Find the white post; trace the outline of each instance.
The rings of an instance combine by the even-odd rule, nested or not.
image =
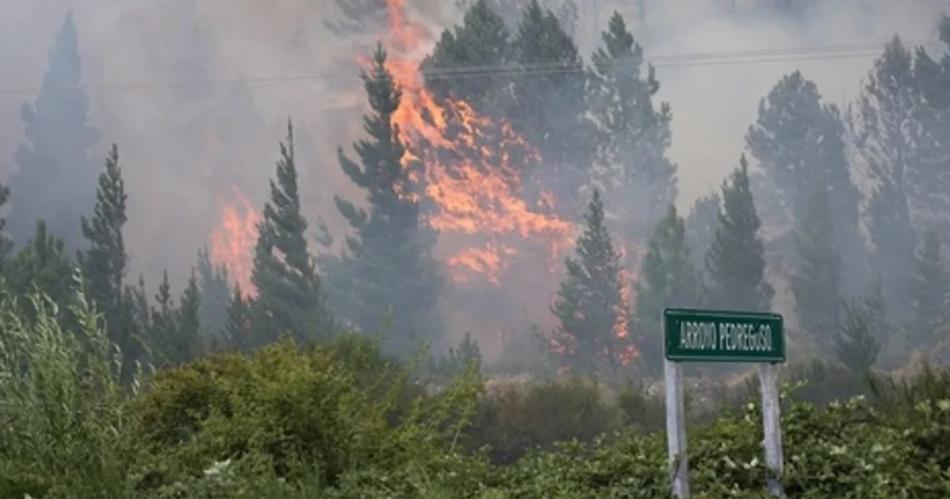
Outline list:
[[[776,367],[772,364],[760,364],[759,369],[759,374],[761,389],[764,438],[765,461],[768,469],[768,490],[770,495],[784,497],[784,491],[781,481],[783,473],[783,457],[781,437],[779,396],[776,377]]]
[[[668,442],[668,464],[673,497],[683,499],[689,498],[688,467],[684,404],[684,399],[682,375],[682,369],[681,364],[664,359],[665,394],[666,414],[666,426]]]

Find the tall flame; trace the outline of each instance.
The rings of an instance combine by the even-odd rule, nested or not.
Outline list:
[[[210,258],[217,265],[224,265],[243,292],[251,296],[256,295],[256,289],[251,281],[251,273],[253,262],[253,253],[258,233],[257,226],[261,217],[246,197],[237,187],[233,187],[230,200],[220,195],[218,199],[221,216],[220,224],[210,234]]]
[[[541,160],[539,153],[505,122],[498,123],[478,113],[469,103],[451,98],[439,103],[423,85],[417,61],[400,55],[417,49],[424,28],[407,20],[402,0],[388,0],[391,45],[399,49],[399,53],[390,55],[386,65],[403,92],[400,105],[391,119],[399,127],[400,139],[408,146],[402,164],[421,163],[423,191],[427,202],[432,205],[426,216],[427,223],[441,234],[453,234],[454,253],[446,258],[452,278],[459,283],[479,276],[496,285],[511,259],[529,244],[539,240],[545,247],[549,261],[555,261],[563,248],[570,244],[571,223],[556,216],[553,211],[555,200],[553,194],[542,191],[535,202],[528,201],[518,165],[537,163]]]

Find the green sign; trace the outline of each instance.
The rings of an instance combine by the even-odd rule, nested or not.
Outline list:
[[[681,309],[666,309],[664,313],[665,333],[665,351],[667,360],[685,362],[749,362],[770,363],[783,362],[785,358],[785,349],[782,316],[777,314],[713,311]]]

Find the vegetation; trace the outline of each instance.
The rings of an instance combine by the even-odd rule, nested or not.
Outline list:
[[[337,246],[318,217],[324,253],[314,253],[300,193],[293,128],[288,124],[256,236],[249,290],[202,248],[189,277],[174,290],[166,269],[156,289],[129,279],[127,193],[116,145],[107,152],[104,170],[96,172],[87,156],[99,137],[90,123],[73,18],[67,15],[36,102],[23,108],[25,140],[14,158],[19,168],[9,185],[0,185],[0,209],[12,200],[13,218],[0,217],[0,497],[208,498],[217,497],[396,497],[400,498],[665,497],[669,490],[660,364],[663,348],[659,316],[663,308],[700,305],[723,309],[789,312],[789,365],[782,370],[783,485],[789,497],[950,497],[950,367],[950,277],[945,246],[949,232],[950,61],[889,41],[864,83],[849,129],[837,107],[823,103],[817,86],[797,71],[782,78],[763,100],[745,139],[755,164],[743,157],[720,191],[697,200],[685,221],[672,206],[677,187],[676,166],[668,158],[672,115],[668,104],[654,102],[660,83],[620,14],[615,14],[587,66],[573,38],[578,6],[565,0],[556,14],[538,0],[459,0],[469,7],[461,25],[446,31],[422,65],[425,85],[437,102],[464,99],[472,116],[446,118],[445,129],[472,128],[460,152],[437,146],[446,157],[490,150],[499,130],[520,144],[509,165],[517,211],[542,205],[579,230],[549,310],[525,332],[498,331],[497,347],[454,327],[440,297],[452,288],[435,253],[439,235],[427,222],[425,158],[395,122],[405,91],[381,42],[361,79],[370,108],[352,159],[340,150],[338,164],[359,195],[334,200],[350,231]],[[755,380],[747,369],[691,369],[685,370],[692,488],[697,497],[765,497],[761,416]],[[335,1],[354,22],[372,3]],[[950,46],[950,18],[942,19],[940,38]],[[443,118],[427,107],[419,119],[435,123]],[[869,180],[866,204],[854,179]],[[549,193],[569,201],[548,207]],[[879,276],[865,272],[867,255]],[[481,209],[463,200],[458,211]],[[644,249],[639,262],[627,250]]]

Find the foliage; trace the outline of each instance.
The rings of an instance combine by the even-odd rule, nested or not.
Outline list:
[[[451,380],[463,374],[470,369],[481,371],[482,365],[482,356],[480,348],[477,342],[470,333],[466,333],[462,340],[457,347],[450,347],[446,355],[433,359],[430,369],[432,374],[436,379],[443,380]]]
[[[481,399],[466,437],[466,446],[473,450],[487,448],[488,455],[494,463],[511,464],[530,450],[554,448],[556,443],[569,441],[592,442],[596,436],[611,432],[619,427],[620,415],[615,407],[608,405],[604,399],[602,387],[594,382],[577,377],[564,380],[541,381],[522,383],[508,383],[500,382],[489,386],[486,396]]]
[[[555,356],[561,358],[565,366],[584,374],[604,373],[613,374],[623,362],[629,348],[625,321],[629,315],[623,289],[626,285],[622,271],[619,252],[615,250],[604,222],[604,207],[598,191],[594,191],[585,219],[584,233],[576,239],[577,259],[570,257],[565,258],[566,275],[559,287],[552,311],[559,322],[553,337]]]
[[[76,331],[66,330],[60,321],[56,303],[41,294],[21,295],[32,303],[35,316],[27,319],[19,310],[16,297],[4,289],[0,291],[0,431],[0,496],[10,497],[126,497],[132,495],[128,477],[134,451],[129,438],[135,419],[127,406],[121,380],[122,355],[110,342],[101,324],[101,319],[81,292],[73,300],[72,311],[79,325]]]
[[[27,297],[34,291],[47,295],[61,305],[67,303],[73,292],[73,283],[70,278],[75,268],[64,247],[64,242],[48,232],[46,223],[40,219],[36,224],[35,234],[15,256],[6,271],[6,277],[10,290],[14,296]],[[29,310],[32,303],[27,299],[21,306]]]

